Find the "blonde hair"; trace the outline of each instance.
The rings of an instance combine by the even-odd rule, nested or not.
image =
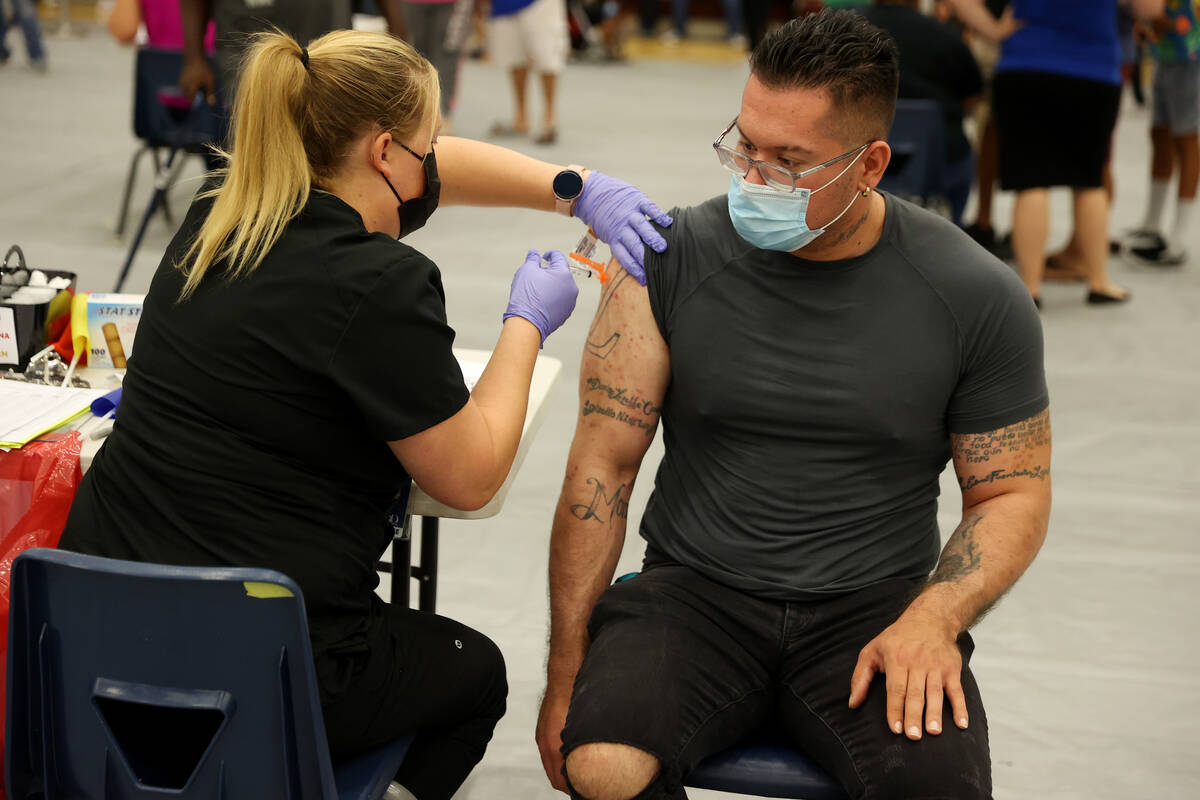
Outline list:
[[[232,282],[257,268],[293,218],[305,207],[311,188],[333,178],[356,141],[369,132],[389,132],[401,141],[410,137],[437,114],[440,93],[436,69],[409,44],[383,33],[344,30],[334,31],[313,41],[307,51],[307,65],[302,58],[304,51],[294,39],[279,32],[256,34],[243,61],[233,110],[228,151],[218,151],[227,165],[216,172],[219,185],[202,196],[216,198],[193,243],[177,265],[186,278],[179,300],[184,300],[196,290],[214,263],[228,259],[225,277]]]

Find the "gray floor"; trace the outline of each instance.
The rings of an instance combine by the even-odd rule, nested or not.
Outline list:
[[[1002,605],[978,627],[975,667],[989,710],[997,798],[1200,797],[1200,691],[1196,688],[1200,563],[1200,260],[1179,271],[1154,271],[1114,260],[1112,274],[1135,293],[1127,307],[1098,309],[1085,306],[1079,286],[1048,286],[1043,314],[1055,423],[1055,506],[1049,539],[1039,559]],[[75,270],[84,289],[108,290],[125,251],[111,231],[132,141],[129,122],[132,55],[98,36],[50,42],[51,73],[37,76],[15,62],[0,71],[0,245],[18,241],[36,266]],[[443,524],[440,610],[490,633],[507,655],[511,688],[509,710],[484,761],[458,796],[462,798],[551,798],[533,742],[546,630],[545,562],[551,516],[573,427],[578,358],[598,287],[586,287],[576,315],[545,349],[565,362],[564,378],[502,515],[490,521]],[[577,161],[635,181],[663,205],[690,204],[723,191],[726,181],[707,145],[737,108],[744,67],[647,62],[616,66],[574,66],[563,79],[561,144],[535,153],[562,163]],[[448,209],[411,240],[442,266],[451,318],[463,347],[492,346],[512,274],[527,248],[570,247],[580,230],[569,220],[522,211]],[[1137,223],[1144,205],[1147,152],[1145,113],[1127,106],[1117,138],[1115,229]],[[492,69],[471,62],[463,75],[458,132],[478,136],[505,113],[506,85]],[[156,220],[136,262],[129,289],[143,292],[171,232]],[[1065,240],[1069,225],[1067,197],[1054,196],[1052,240]],[[942,527],[951,531],[960,510],[953,481],[946,480]],[[636,569],[642,542],[631,534],[619,569]],[[172,196],[178,214],[185,208],[193,184],[178,187]],[[650,487],[644,479],[630,507],[636,520]],[[1012,199],[1001,195],[997,219],[1005,220]],[[1200,236],[1186,243],[1200,259]],[[144,180],[136,195],[142,203],[150,188]]]

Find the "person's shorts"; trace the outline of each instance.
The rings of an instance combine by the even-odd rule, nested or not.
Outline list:
[[[994,79],[992,105],[998,132],[999,176],[1002,189],[1009,191],[1064,186],[1083,189],[1101,187],[1119,107],[1121,87],[1117,84],[1037,71],[1000,71]]]
[[[1180,136],[1197,132],[1200,127],[1200,62],[1157,63],[1153,87],[1153,101],[1152,126],[1156,128],[1169,128],[1173,135]]]
[[[492,18],[489,25],[489,54],[494,63],[505,69],[526,65],[539,72],[557,74],[564,68],[569,48],[569,36],[565,0],[535,0],[532,4],[515,13]]]

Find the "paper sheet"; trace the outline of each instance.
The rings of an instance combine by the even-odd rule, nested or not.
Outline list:
[[[105,389],[82,389],[57,387],[11,380],[0,380],[0,447],[17,447],[22,446],[48,430],[55,428],[88,409],[92,401],[106,394]]]

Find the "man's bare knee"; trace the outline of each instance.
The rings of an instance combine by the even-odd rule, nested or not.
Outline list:
[[[572,788],[588,800],[629,800],[644,790],[656,777],[660,768],[658,760],[647,752],[627,745],[612,743],[588,743],[571,750],[566,759],[566,769]]]

